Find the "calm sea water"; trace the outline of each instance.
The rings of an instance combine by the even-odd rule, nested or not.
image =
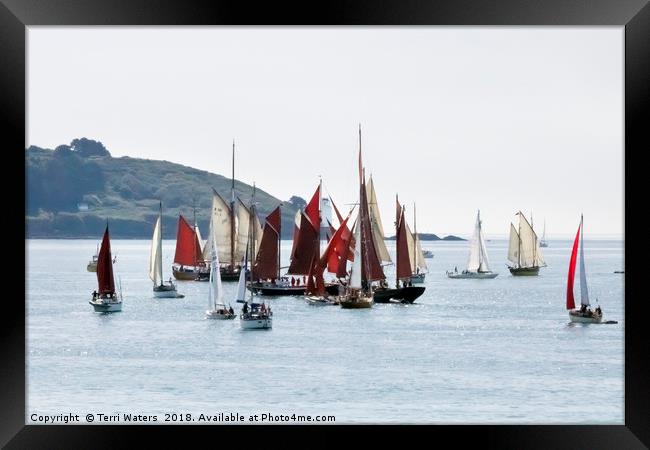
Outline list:
[[[96,285],[96,275],[85,270],[98,242],[90,240],[28,240],[27,245],[27,423],[31,414],[158,414],[161,422],[165,413],[217,414],[334,415],[337,423],[457,423],[624,424],[624,275],[612,273],[623,268],[623,241],[585,241],[587,274],[592,303],[598,298],[606,320],[617,320],[618,324],[570,325],[565,306],[566,277],[571,241],[551,241],[544,251],[548,265],[537,277],[512,277],[505,266],[507,242],[493,240],[487,244],[492,266],[500,275],[494,280],[452,280],[445,277],[445,270],[464,267],[468,256],[467,242],[425,242],[423,248],[433,250],[423,296],[414,305],[376,305],[370,310],[344,310],[339,307],[314,307],[295,297],[270,298],[274,313],[273,330],[241,331],[238,318],[232,321],[206,321],[208,283],[178,282],[183,299],[154,299],[148,273],[149,241],[116,240],[111,243],[124,296],[123,312],[111,314],[96,314],[87,302]],[[164,276],[169,277],[175,241],[164,241]],[[233,298],[236,283],[224,283],[226,300]],[[290,242],[283,242],[283,260],[289,255]],[[392,284],[393,266],[385,269]],[[232,303],[238,313],[241,304]]]

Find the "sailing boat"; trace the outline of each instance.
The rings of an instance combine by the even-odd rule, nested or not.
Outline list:
[[[447,275],[449,278],[464,279],[470,278],[475,279],[490,279],[495,278],[499,274],[490,270],[488,257],[485,242],[485,238],[482,229],[482,222],[480,218],[480,209],[477,214],[476,222],[472,239],[470,245],[470,253],[467,268],[460,273],[448,271]]]
[[[423,283],[427,272],[429,271],[425,261],[425,257],[417,231],[416,218],[416,208],[414,203],[413,217],[414,219],[414,230],[412,234],[413,248],[412,258],[413,266],[412,265],[413,272],[411,279],[411,283]],[[408,224],[406,224],[407,228]]]
[[[273,314],[270,307],[262,302],[261,304],[254,301],[254,293],[252,289],[250,291],[250,309],[249,302],[245,300],[245,290],[241,288],[245,283],[240,273],[240,283],[237,295],[239,301],[240,296],[244,298],[244,303],[240,317],[240,325],[242,329],[272,329],[272,318]],[[254,241],[251,235],[251,231],[253,228],[251,219],[248,231],[248,239],[251,244],[250,259],[252,261],[255,254],[254,245]],[[253,273],[254,269],[247,271],[246,268],[249,259],[246,255],[244,263],[244,268],[240,272],[244,274],[249,273],[249,281],[252,286]],[[255,215],[255,204],[254,200],[255,194],[253,190],[253,196],[251,200],[251,209]],[[279,220],[279,207],[275,209],[278,213],[278,222]],[[247,244],[246,251],[247,255],[249,249]]]
[[[149,267],[149,276],[153,283],[153,289],[154,297],[161,298],[182,298],[184,296],[177,293],[176,287],[170,278],[168,285],[164,284],[162,272],[162,205],[160,201],[159,209],[159,214],[154,229],[152,240]]]
[[[581,214],[581,219],[574,242],[571,255],[568,274],[567,285],[566,310],[569,310],[569,317],[572,322],[587,323],[601,323],[602,317],[602,311],[599,305],[594,312],[589,307],[589,297],[586,279],[586,275],[584,257],[584,237],[583,218]],[[578,246],[580,246],[580,277],[581,309],[575,309],[575,304],[573,290],[574,281]]]
[[[266,218],[259,247],[259,250],[252,266],[252,279],[257,281],[251,281],[251,291],[254,293],[259,293],[263,295],[301,295],[304,291],[304,286],[292,286],[286,278],[281,277],[280,272],[280,247],[281,225],[281,205],[278,205]]]
[[[416,255],[417,250],[416,241],[414,235],[409,228],[405,216],[405,208],[399,202],[396,195],[396,285],[394,289],[387,286],[382,286],[376,289],[374,293],[374,301],[378,303],[413,303],[426,289],[421,286],[412,286],[413,269],[419,260],[420,265],[424,263],[424,258],[420,251],[420,255]],[[401,280],[402,286],[399,285]]]
[[[513,264],[508,266],[510,271],[513,276],[534,276],[538,275],[540,267],[546,267],[546,266],[537,236],[531,225],[520,210],[517,214],[519,217],[519,226],[518,231],[511,222],[509,243],[508,260]]]
[[[379,255],[375,246],[371,224],[365,179],[365,170],[362,164],[361,141],[361,129],[359,125],[359,176],[360,188],[358,217],[354,229],[354,244],[352,265],[348,282],[345,293],[339,299],[341,307],[346,309],[359,308],[371,308],[373,303],[373,292],[372,281],[384,282],[386,277],[383,272]]]
[[[545,237],[545,219],[544,221],[543,232],[542,237],[540,241],[540,247],[544,248],[548,247],[548,244]]]
[[[201,253],[200,244],[194,227],[190,226],[186,219],[181,215],[179,215],[177,231],[176,249],[172,271],[174,277],[179,280],[195,280],[199,278],[199,273],[205,271],[205,264]]]
[[[307,286],[305,299],[308,304],[317,306],[336,305],[340,304],[338,296],[343,293],[338,290],[344,287],[340,284],[335,284],[336,292],[334,293],[327,289],[324,281],[323,274],[326,268],[338,275],[342,264],[342,276],[345,276],[345,267],[348,256],[350,244],[350,234],[347,223],[352,213],[352,209],[345,220],[341,221],[339,228],[335,230],[321,258],[317,261],[312,261],[312,267],[308,276]]]
[[[227,308],[223,302],[223,291],[219,267],[218,253],[215,248],[214,241],[211,242],[211,261],[209,279],[209,290],[208,294],[209,308],[211,309],[206,310],[206,318],[211,319],[215,319],[226,320],[233,319],[237,316],[231,308],[233,307]]]
[[[115,289],[113,267],[111,255],[109,233],[109,229],[107,224],[98,255],[97,272],[98,289],[92,293],[92,300],[88,302],[93,306],[95,312],[114,312],[121,311],[122,307],[122,292],[119,293],[119,299]]]
[[[99,249],[99,245],[98,243],[97,248],[95,253],[92,257],[92,259],[87,265],[87,271],[92,272],[96,272],[97,270],[97,265]]]

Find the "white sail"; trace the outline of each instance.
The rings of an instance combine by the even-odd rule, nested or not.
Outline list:
[[[366,189],[371,227],[373,240],[378,255],[381,262],[386,263],[390,263],[391,259],[385,243],[385,237],[382,224],[373,181],[371,176]]]
[[[519,212],[519,227],[520,249],[520,267],[532,267],[537,266],[539,246],[538,238],[530,224],[523,214],[524,213]]]
[[[237,214],[236,213],[237,223],[235,246],[235,262],[237,263],[241,262],[244,258],[247,247],[250,221],[250,212],[240,199],[238,199]]]
[[[230,239],[231,233],[230,208],[220,196],[213,189],[213,197],[211,213],[210,230],[208,238],[204,249],[203,256],[204,260],[211,261],[211,249],[214,243],[218,252],[219,262],[231,264],[231,258],[230,247],[231,243]]]
[[[535,265],[538,266],[542,267],[546,266],[542,250],[541,249],[540,242],[537,238],[536,242],[535,261]]]
[[[481,253],[480,230],[480,220],[478,214],[477,217],[474,229],[470,243],[470,250],[467,267],[467,271],[473,272],[477,272],[481,265]]]
[[[161,224],[160,214],[155,225],[152,239],[150,257],[149,277],[153,281],[155,286],[162,284],[162,247]]]
[[[255,254],[256,255],[252,255],[252,260],[254,261],[259,251],[262,236],[263,232],[263,228],[258,217],[256,213],[253,213],[253,228],[252,232],[254,232]]]
[[[239,278],[236,294],[235,301],[242,302],[246,302],[246,272],[245,267],[242,267]]]
[[[197,238],[200,248],[203,249],[204,247],[204,243],[202,239],[202,238],[198,224],[195,223],[194,228]]]
[[[216,250],[213,242],[211,246],[211,257],[209,285],[209,307],[216,310],[218,306],[223,305],[223,294],[221,278],[219,267],[219,262],[218,251]]]
[[[519,236],[513,224],[511,223],[509,242],[508,255],[508,260],[515,265],[518,265],[519,259],[518,261],[519,251]]]
[[[480,252],[480,264],[478,270],[480,272],[491,272],[486,246],[485,239],[482,229],[481,223],[479,220],[479,230]]]
[[[360,221],[357,221],[354,234],[355,240],[355,245],[353,253],[354,255],[354,259],[351,266],[349,286],[351,288],[360,289],[362,288],[361,277],[361,263],[361,253],[360,249],[361,245],[360,226],[361,226]]]
[[[588,306],[590,305],[587,285],[586,276],[584,256],[584,228],[581,216],[581,222],[582,232],[580,238],[580,284],[581,300],[581,304]]]
[[[420,273],[424,272],[428,272],[428,268],[426,264],[424,254],[422,249],[421,242],[419,235],[415,234],[415,247],[416,259],[415,257],[416,266],[419,270]]]
[[[415,273],[416,267],[416,244],[414,236],[408,224],[408,222],[404,217],[406,229],[406,237],[408,252],[409,261],[411,266],[411,270]]]

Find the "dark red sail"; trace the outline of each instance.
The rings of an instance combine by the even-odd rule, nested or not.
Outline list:
[[[360,208],[359,217],[361,229],[360,230],[360,236],[362,243],[362,254],[361,252],[363,270],[362,275],[362,280],[371,281],[386,279],[382,267],[374,245],[368,207],[366,186],[365,181],[362,176],[360,195]]]
[[[412,272],[408,248],[408,238],[404,213],[404,208],[400,207],[401,211],[398,222],[396,233],[396,276],[397,280],[410,279]]]
[[[185,218],[181,215],[179,215],[177,234],[176,250],[174,260],[175,263],[187,266],[195,266],[202,262],[203,258],[200,244],[194,228],[188,224]]]
[[[295,248],[293,256],[287,273],[293,275],[305,275],[309,273],[312,257],[319,258],[319,247],[318,230],[314,228],[305,213],[301,213],[301,222],[297,240],[294,244]]]
[[[100,295],[109,294],[114,294],[115,290],[112,259],[111,255],[109,235],[108,225],[107,224],[103,237],[100,250],[98,256],[97,268],[98,292]]]
[[[576,262],[579,242],[579,238],[582,221],[578,228],[575,238],[570,259],[567,283],[567,292],[566,309],[568,310],[575,309],[574,295],[573,292],[574,281]]]
[[[349,253],[349,238],[351,234],[347,226],[347,223],[350,216],[349,214],[348,216],[334,233],[320,260],[319,264],[323,269],[327,268],[328,272],[335,273],[340,276],[345,276],[345,266]],[[343,260],[343,275],[339,275],[339,269],[341,265],[341,260]]]
[[[304,213],[308,217],[310,222],[315,229],[318,230],[320,229],[320,184],[316,190],[311,199],[305,208]]]
[[[253,279],[257,280],[262,279],[273,279],[278,277],[279,268],[278,253],[278,247],[281,229],[281,215],[280,206],[279,206],[267,216],[263,231],[259,249],[257,255],[253,268]]]

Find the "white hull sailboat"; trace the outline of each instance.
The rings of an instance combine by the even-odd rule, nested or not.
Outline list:
[[[249,261],[254,261],[256,253],[256,240],[255,236],[257,229],[254,224],[257,217],[255,199],[255,187],[253,187],[249,219],[249,226],[247,230],[247,240],[244,255],[244,264],[240,273],[236,301],[244,303],[240,317],[240,325],[243,330],[256,329],[272,329],[272,318],[273,314],[270,307],[267,307],[263,302],[262,304],[254,302],[254,293],[250,289],[250,309],[249,304],[246,300],[247,291],[246,284],[246,274],[248,274],[250,283],[252,284],[253,270],[247,270]],[[278,211],[278,221],[279,219],[279,208]]]
[[[544,221],[543,232],[542,237],[540,241],[540,247],[544,248],[548,247],[548,244],[546,240],[545,231],[545,219]]]
[[[567,282],[567,291],[566,308],[569,312],[569,317],[571,322],[580,323],[601,323],[602,319],[602,311],[599,305],[593,312],[590,308],[589,296],[587,284],[584,257],[584,241],[583,218],[581,214],[581,220],[574,242],[569,267]],[[578,248],[580,246],[580,286],[581,308],[576,310],[573,289]],[[581,236],[581,230],[583,231]]]
[[[119,296],[115,289],[112,259],[111,257],[109,231],[107,226],[102,241],[98,256],[97,272],[98,289],[92,293],[92,298],[89,302],[93,307],[94,311],[103,313],[114,312],[122,311],[122,294],[120,289]]]
[[[209,279],[209,290],[208,294],[209,308],[206,312],[206,319],[229,320],[233,319],[237,316],[231,308],[227,308],[223,302],[223,290],[217,249],[216,249],[214,240],[208,239],[211,247],[211,257]],[[213,234],[213,228],[210,226],[210,234]]]
[[[416,214],[415,203],[414,206],[414,230],[412,234],[412,243],[409,241],[409,253],[413,254],[412,268],[414,272],[411,276],[410,280],[412,284],[419,284],[424,283],[426,274],[428,270],[425,260],[424,252],[423,252],[420,239],[417,230]],[[408,229],[408,224],[406,223],[407,230],[410,232]]]
[[[511,222],[508,255],[508,260],[512,263],[508,267],[513,276],[537,276],[541,267],[546,267],[539,240],[531,225],[520,210],[517,214],[519,217],[519,226],[518,231]]]
[[[176,286],[170,278],[168,285],[163,282],[162,265],[162,205],[160,202],[160,207],[159,216],[156,222],[152,238],[149,269],[149,276],[153,283],[153,294],[155,298],[180,298],[185,297],[177,292]]]
[[[447,277],[454,279],[494,279],[499,273],[492,272],[489,265],[489,261],[484,237],[482,229],[482,222],[480,218],[480,210],[478,211],[473,236],[470,245],[470,251],[467,268],[460,273],[456,271],[447,271]]]

